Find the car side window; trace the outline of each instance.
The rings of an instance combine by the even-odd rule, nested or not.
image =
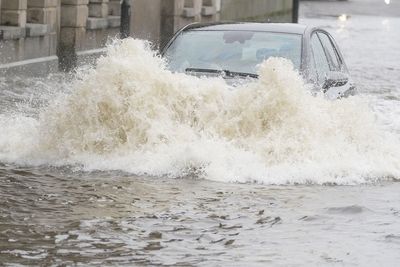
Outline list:
[[[335,49],[329,36],[324,33],[320,32],[318,32],[318,36],[319,36],[322,43],[326,50],[327,55],[329,59],[330,65],[330,70],[333,71],[340,71],[341,69],[341,65],[339,59],[339,57]]]
[[[316,33],[314,33],[311,38],[311,47],[313,55],[315,65],[316,69],[318,82],[321,86],[324,84],[326,76],[330,70],[329,63],[322,45],[319,38]]]

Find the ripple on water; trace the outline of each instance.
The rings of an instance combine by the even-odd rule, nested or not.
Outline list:
[[[388,234],[390,235],[386,235],[384,238],[384,239],[386,242],[395,243],[400,245],[400,234]]]
[[[152,177],[137,177],[119,172],[99,172],[85,173],[74,167],[24,167],[0,163],[0,265],[19,266],[106,266],[110,265],[133,266],[318,266],[334,265],[365,266],[400,266],[400,247],[399,223],[400,183],[391,181],[382,185],[340,187],[336,186],[272,186],[218,183],[192,179],[189,174],[185,179],[167,179]],[[379,28],[378,19],[369,17],[358,20],[357,16],[352,16],[348,26],[343,28],[334,21],[322,21],[337,38],[346,56],[347,62],[364,95],[376,97],[373,107],[391,130],[400,128],[399,119],[399,89],[398,60],[399,28],[395,18],[389,35]],[[0,113],[15,112],[37,116],[40,109],[59,91],[68,90],[62,79],[15,79],[0,77]],[[243,168],[248,169],[252,161],[246,161]],[[360,214],[363,220],[352,220]],[[385,153],[380,158],[385,165]],[[210,153],[206,153],[205,158],[213,157]],[[366,57],[366,51],[374,51]],[[234,168],[229,161],[228,169]],[[319,114],[313,113],[311,119]],[[349,162],[352,167],[357,163]]]
[[[327,208],[327,212],[331,214],[358,214],[363,213],[369,211],[366,207],[357,205],[351,205],[349,206],[337,207],[333,207]]]

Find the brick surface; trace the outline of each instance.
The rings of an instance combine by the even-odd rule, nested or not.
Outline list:
[[[163,0],[162,2],[162,6],[163,14],[167,15],[168,16],[176,16],[174,15],[180,16],[184,7],[185,1],[183,0]]]
[[[3,33],[3,40],[7,40],[23,38],[25,37],[25,29],[20,27],[12,26],[0,26],[0,31],[4,32]]]
[[[30,7],[57,7],[59,1],[57,0],[29,0],[27,4],[29,8]]]
[[[192,18],[196,16],[197,14],[194,8],[188,7],[184,8],[183,11],[182,16],[186,18]]]
[[[3,0],[2,3],[2,9],[13,10],[23,10],[27,9],[27,0]]]
[[[49,37],[45,35],[46,36],[31,36],[30,38],[26,38],[24,41],[24,46],[23,44],[24,52],[24,59],[30,59],[49,56],[49,50],[48,45],[49,41]]]
[[[79,50],[82,45],[82,43],[84,39],[86,31],[85,28],[81,27],[76,27],[74,28],[68,27],[60,29],[60,43],[63,45],[74,45],[76,50]]]
[[[11,26],[25,27],[26,23],[26,11],[24,10],[2,10],[1,19],[1,23],[2,25]]]
[[[27,12],[27,22],[29,23],[42,24],[47,24],[49,28],[49,32],[56,32],[58,27],[58,23],[57,8],[53,7],[55,8],[29,8]]]
[[[46,24],[37,24],[27,23],[26,26],[26,36],[33,37],[46,35],[48,32],[48,25]]]
[[[108,27],[108,20],[105,18],[97,18],[89,17],[87,23],[87,29],[91,30],[98,29],[104,29]]]
[[[88,16],[88,7],[85,5],[80,5],[76,6],[70,5],[62,5],[61,8],[61,26],[64,27],[86,27],[87,20]]]
[[[114,16],[120,16],[121,14],[121,6],[120,1],[111,1],[108,3],[109,11],[109,15]]]
[[[64,5],[87,5],[89,2],[89,0],[61,0],[61,4]]]
[[[213,6],[203,6],[201,12],[202,15],[205,16],[211,16],[216,14],[217,12],[216,8]]]
[[[121,17],[119,16],[109,16],[108,19],[108,27],[113,28],[115,28],[120,27],[121,23]]]
[[[90,3],[89,6],[89,17],[106,18],[108,15],[108,4],[106,3]]]
[[[55,55],[57,52],[57,44],[58,42],[57,33],[51,33],[48,35],[49,39],[49,54],[51,55]]]
[[[89,0],[89,3],[107,3],[110,1],[108,0]]]

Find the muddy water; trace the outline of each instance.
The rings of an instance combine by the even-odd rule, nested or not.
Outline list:
[[[316,168],[311,156],[316,149],[300,150],[310,161],[306,165],[297,158],[287,158],[272,150],[278,157],[266,162],[274,169],[266,168],[258,161],[263,154],[238,157],[230,153],[242,153],[243,144],[212,149],[218,142],[192,143],[194,148],[170,155],[167,150],[146,150],[148,158],[125,154],[123,149],[108,157],[104,153],[96,154],[98,146],[94,145],[88,155],[79,154],[82,150],[79,140],[93,141],[92,136],[83,135],[77,130],[79,138],[59,135],[72,145],[63,150],[54,139],[49,153],[48,146],[36,146],[41,133],[40,116],[48,116],[59,129],[66,120],[59,120],[60,116],[43,115],[50,102],[59,97],[59,92],[74,96],[69,80],[56,75],[45,79],[0,78],[2,127],[0,175],[0,263],[6,266],[75,266],[106,266],[115,265],[138,266],[340,266],[392,266],[400,263],[400,205],[399,184],[396,180],[396,140],[400,127],[398,62],[395,39],[399,37],[400,20],[395,18],[353,16],[347,23],[331,18],[303,19],[304,23],[324,25],[337,38],[354,77],[360,85],[361,103],[368,102],[372,115],[378,119],[375,135],[378,139],[387,134],[392,138],[394,149],[383,150],[371,140],[370,150],[365,150],[368,157],[351,153],[359,150],[346,150],[342,156],[361,160],[347,163],[334,157],[329,146],[324,147],[333,160],[332,165]],[[354,103],[338,104],[332,108],[317,100],[314,104],[332,111],[354,107]],[[346,137],[362,133],[358,127],[349,132],[340,128],[338,133]],[[134,163],[143,159],[156,159],[146,166]],[[256,142],[247,146],[247,151],[256,151]],[[222,136],[221,132],[208,131],[209,136]],[[179,155],[191,155],[183,164]],[[356,148],[366,148],[365,142],[358,142]],[[337,114],[334,121],[348,122]],[[216,164],[205,165],[207,157]],[[216,152],[223,152],[222,156],[214,157]],[[80,88],[93,88],[84,83]],[[370,123],[361,113],[359,118]],[[61,101],[60,107],[70,107]],[[296,110],[304,111],[300,103]],[[278,141],[272,134],[269,140]],[[270,185],[288,183],[298,185]],[[285,165],[290,174],[285,176]],[[238,141],[237,135],[230,140]],[[338,145],[346,146],[345,140]],[[313,101],[304,96],[304,101]],[[386,147],[385,140],[379,140]],[[378,39],[382,42],[370,42]]]
[[[400,260],[398,253],[399,241],[398,225],[400,218],[398,184],[394,183],[371,186],[267,186],[218,183],[205,180],[185,179],[176,180],[138,177],[121,173],[103,173],[81,174],[62,169],[48,169],[16,168],[12,166],[2,166],[2,197],[5,201],[1,207],[1,257],[3,264],[19,263],[23,265],[56,265],[61,264],[150,266],[263,266],[271,264],[277,266],[300,265],[360,265],[377,266],[384,263],[389,265]]]

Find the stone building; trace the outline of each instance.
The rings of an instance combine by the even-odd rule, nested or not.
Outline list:
[[[133,0],[132,21],[132,31],[136,37],[151,40],[157,44],[166,42],[172,34],[187,24],[195,22],[230,21],[292,22],[293,8],[293,0],[149,0]]]
[[[84,56],[100,52],[109,39],[119,37],[121,22],[121,0],[0,0],[0,70],[15,67],[27,66],[33,64],[44,72],[53,70],[60,66],[65,69],[76,65],[77,60]],[[228,20],[263,21],[284,21],[289,22],[292,18],[293,0],[124,0],[125,10],[130,10],[130,36],[151,40],[156,46],[166,42],[174,32],[188,23],[197,22]]]
[[[25,60],[39,59],[33,62],[42,61],[53,68],[59,60],[64,61],[76,61],[77,53],[102,47],[109,37],[118,36],[120,24],[120,0],[0,0],[0,64],[8,64],[18,62],[26,63]]]

